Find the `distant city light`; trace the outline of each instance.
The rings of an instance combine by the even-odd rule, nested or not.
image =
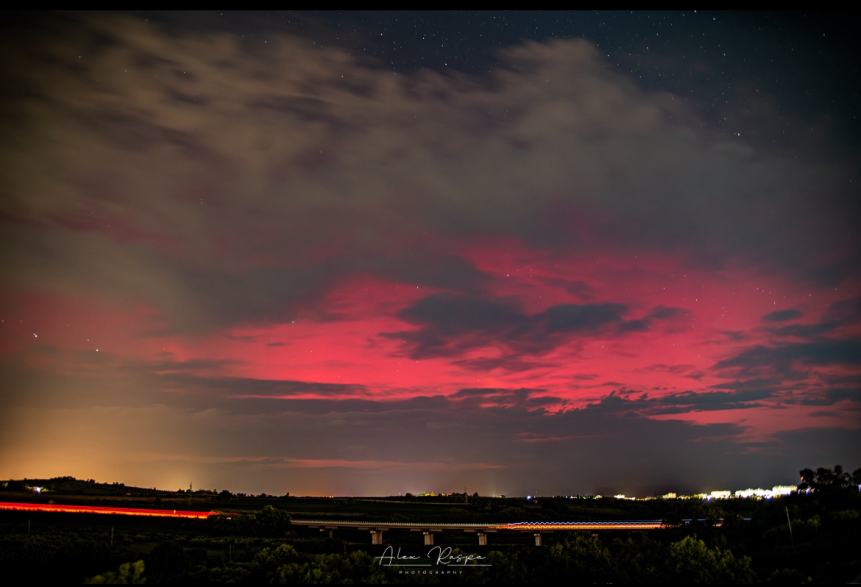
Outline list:
[[[775,485],[771,489],[751,488],[733,491],[727,490],[717,490],[687,495],[674,492],[668,492],[658,497],[631,497],[624,494],[615,494],[612,499],[629,500],[641,500],[645,501],[657,499],[662,499],[666,500],[679,499],[688,500],[693,499],[709,501],[715,500],[738,499],[771,499],[786,496],[798,491],[796,486],[788,485]],[[602,497],[599,495],[595,495],[595,500]]]
[[[770,499],[786,496],[799,491],[795,485],[776,485],[769,489],[757,488],[751,488],[736,490],[714,490],[692,494],[682,494],[672,491],[656,496],[648,496],[642,497],[632,496],[622,493],[615,494],[610,497],[599,494],[591,495],[559,495],[555,497],[572,500],[577,499],[593,500],[598,499],[611,499],[631,501],[669,500],[679,499],[684,500],[706,500],[704,501],[735,499]],[[422,497],[443,497],[460,494],[454,493],[425,491],[415,495]],[[522,498],[529,502],[533,502],[537,496],[533,495],[527,495]],[[505,495],[493,494],[488,497],[499,498],[505,498]],[[861,491],[861,484],[858,489]]]
[[[770,489],[749,489],[739,490],[734,492],[734,497],[739,498],[771,499],[775,497],[786,496],[798,490],[795,486],[782,486],[778,485],[773,487]]]

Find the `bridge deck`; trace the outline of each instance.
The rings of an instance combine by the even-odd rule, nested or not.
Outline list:
[[[476,523],[405,522],[362,521],[344,520],[300,520],[294,519],[291,524],[300,526],[335,529],[340,528],[365,529],[403,529],[426,530],[501,531],[583,531],[606,530],[642,530],[659,529],[666,526],[663,520],[584,521],[544,522]]]

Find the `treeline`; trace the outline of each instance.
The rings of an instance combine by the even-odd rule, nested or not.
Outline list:
[[[852,473],[844,472],[841,465],[837,465],[832,469],[821,467],[814,470],[807,468],[803,469],[799,472],[800,480],[798,491],[810,491],[830,494],[838,494],[846,491],[861,490],[861,468],[857,469]]]
[[[345,553],[302,553],[290,544],[264,548],[248,562],[235,562],[164,577],[164,565],[157,562],[151,575],[144,560],[124,564],[117,570],[90,578],[89,583],[142,582],[151,578],[157,581],[268,584],[410,583],[553,584],[563,578],[570,583],[646,583],[669,582],[704,583],[749,583],[758,579],[748,556],[737,557],[728,549],[707,545],[703,540],[689,536],[665,545],[657,541],[639,538],[618,539],[607,545],[596,536],[578,535],[569,540],[542,548],[523,548],[503,551],[493,550],[484,553],[486,567],[433,566],[428,574],[402,574],[398,568],[381,565],[379,559],[362,550]],[[791,571],[779,571],[774,577],[781,579],[798,576]]]

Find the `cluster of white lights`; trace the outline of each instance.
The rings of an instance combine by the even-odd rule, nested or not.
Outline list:
[[[775,486],[770,489],[749,489],[739,490],[734,493],[734,496],[738,498],[746,498],[771,499],[775,497],[786,496],[797,490],[796,486]]]
[[[641,500],[645,501],[657,499],[684,499],[688,500],[693,499],[710,501],[715,500],[738,499],[771,499],[777,497],[787,496],[797,491],[797,486],[781,485],[777,485],[769,489],[751,489],[751,488],[733,491],[725,490],[718,490],[690,495],[680,495],[675,492],[669,492],[658,497],[633,497],[622,494],[613,495],[613,499],[622,500]],[[594,499],[601,498],[601,495],[591,497]],[[569,497],[574,500],[574,495]]]
[[[613,496],[614,499],[627,500],[635,500],[638,498],[634,497],[630,497],[623,494],[618,494]]]
[[[712,491],[708,493],[701,493],[690,496],[678,496],[674,493],[667,494],[661,497],[667,499],[700,499],[709,501],[713,500],[738,499],[771,499],[777,497],[787,496],[797,491],[797,486],[788,486],[778,485],[771,488],[772,489],[751,488],[733,491],[725,490]]]

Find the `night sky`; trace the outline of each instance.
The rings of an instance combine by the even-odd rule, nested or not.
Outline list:
[[[803,466],[861,466],[861,207],[859,203],[861,43],[847,14],[682,12],[464,13],[251,13],[9,14],[2,25],[0,136],[0,382],[0,478],[68,475],[171,489],[189,486],[274,494],[359,495],[448,490],[511,495],[735,489],[793,482]]]

